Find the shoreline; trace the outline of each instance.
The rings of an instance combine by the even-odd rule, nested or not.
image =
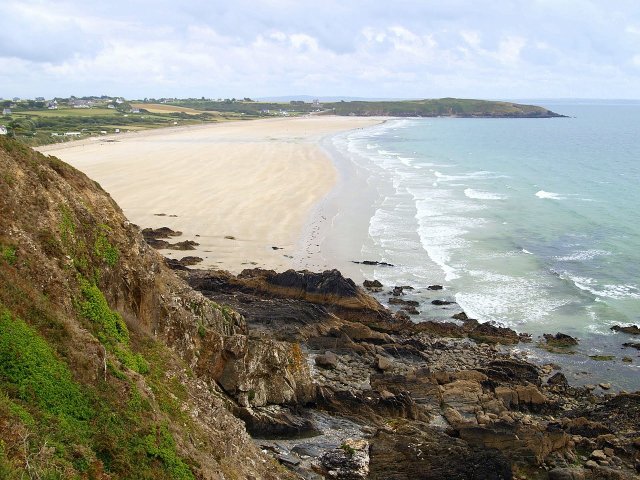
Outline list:
[[[358,283],[362,283],[367,277],[366,273],[351,261],[360,259],[362,243],[367,241],[369,221],[375,211],[377,195],[364,170],[360,169],[342,152],[337,149],[334,142],[335,137],[349,135],[354,130],[325,137],[319,142],[319,146],[327,157],[331,159],[337,173],[337,177],[332,189],[313,207],[301,235],[298,245],[299,261],[294,263],[296,269],[308,269],[314,271],[323,271],[329,269],[338,269],[342,274]],[[345,203],[352,207],[348,209],[342,208]],[[368,128],[385,124],[387,120]],[[352,235],[355,230],[360,235]]]
[[[306,269],[319,272],[336,269],[359,285],[365,280],[380,280],[384,286],[380,292],[368,292],[393,312],[400,310],[403,305],[390,305],[389,299],[395,286],[402,285],[411,285],[415,290],[406,291],[396,299],[419,303],[420,315],[410,317],[417,322],[429,320],[458,323],[451,316],[465,310],[456,300],[457,292],[448,290],[444,270],[440,277],[429,273],[417,283],[418,277],[405,281],[403,270],[414,265],[404,265],[401,258],[381,258],[379,247],[368,248],[375,245],[369,234],[369,221],[384,198],[387,186],[384,180],[377,178],[374,171],[361,167],[351,156],[356,154],[335,144],[335,140],[347,136],[351,132],[337,134],[323,139],[322,146],[333,161],[338,173],[338,179],[330,193],[317,204],[306,227],[299,248],[307,248],[300,262],[293,267],[297,270]],[[530,361],[541,365],[553,363],[562,365],[573,384],[582,385],[606,383],[615,377],[613,389],[636,389],[640,385],[634,378],[638,368],[636,362],[631,366],[620,359],[626,356],[634,356],[632,351],[620,352],[620,343],[631,340],[615,334],[608,335],[589,332],[558,331],[576,335],[580,340],[580,344],[568,352],[553,352],[545,349],[541,333],[556,334],[555,326],[535,325],[518,325],[506,324],[518,332],[531,334],[534,342],[521,344],[508,349],[526,354]],[[396,267],[365,266],[354,264],[354,260],[392,261]],[[430,304],[433,299],[451,300],[452,304],[444,307]],[[616,357],[616,362],[602,361],[597,358],[611,355]],[[442,291],[431,291],[427,285],[445,285]]]

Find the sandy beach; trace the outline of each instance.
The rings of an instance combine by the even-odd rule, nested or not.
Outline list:
[[[59,157],[98,181],[123,209],[128,218],[142,228],[166,226],[184,233],[170,241],[193,240],[200,244],[195,251],[161,250],[170,259],[193,255],[203,258],[200,268],[223,268],[235,273],[253,266],[281,269],[296,265],[296,253],[304,227],[315,204],[329,192],[336,182],[337,172],[331,160],[319,146],[320,139],[337,132],[360,128],[379,123],[381,119],[321,116],[323,117],[283,118],[217,124],[186,128],[156,130],[40,148],[43,153]]]

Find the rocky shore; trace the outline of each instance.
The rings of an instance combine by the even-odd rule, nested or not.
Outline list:
[[[557,365],[535,366],[502,347],[530,339],[512,330],[478,322],[459,312],[451,323],[434,322],[412,323],[403,310],[393,314],[364,290],[335,270],[320,273],[250,269],[236,276],[222,271],[190,270],[179,265],[179,274],[194,288],[218,304],[227,305],[247,319],[248,345],[224,347],[244,368],[225,368],[216,379],[235,401],[234,414],[244,420],[257,445],[303,478],[452,479],[565,479],[636,478],[640,470],[640,392],[596,395],[591,388],[570,386]],[[283,345],[291,345],[299,361],[277,361]],[[549,342],[570,342],[564,335],[553,336]],[[264,349],[270,349],[271,362],[264,362]],[[368,282],[369,289],[390,288]],[[400,299],[402,286],[394,290]]]

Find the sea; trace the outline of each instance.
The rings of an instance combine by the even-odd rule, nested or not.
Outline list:
[[[341,177],[336,191],[325,200],[322,216],[329,223],[318,243],[318,251],[325,252],[327,262],[336,264],[358,281],[378,279],[387,288],[378,298],[386,304],[390,286],[412,286],[404,298],[420,300],[420,314],[412,316],[414,321],[451,321],[451,315],[461,311],[483,322],[488,321],[534,335],[532,345],[527,347],[529,355],[541,362],[561,362],[578,383],[612,382],[619,388],[640,389],[640,350],[622,345],[640,338],[610,330],[613,325],[640,324],[640,104],[631,102],[594,102],[568,101],[541,105],[567,117],[546,119],[393,118],[375,126],[335,135],[322,143],[337,162]],[[535,347],[542,334],[561,332],[577,337],[581,342],[573,354],[553,354]],[[384,262],[394,266],[352,263],[363,260]],[[432,300],[450,301],[450,305],[433,306]],[[430,290],[429,285],[443,285],[443,290]]]

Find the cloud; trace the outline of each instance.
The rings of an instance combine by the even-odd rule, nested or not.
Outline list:
[[[587,96],[592,94],[640,98],[637,39],[640,34],[640,5],[631,0],[621,0],[613,4],[602,1],[513,0],[502,2],[451,0],[443,3],[414,0],[348,2],[329,0],[322,2],[284,0],[252,1],[191,0],[183,2],[156,0],[93,2],[63,0],[55,4],[33,0],[4,0],[3,27],[0,31],[0,61],[4,67],[0,74],[3,96],[76,95],[110,92],[131,97],[160,96],[268,96],[300,93],[380,97],[476,96],[491,97]]]

